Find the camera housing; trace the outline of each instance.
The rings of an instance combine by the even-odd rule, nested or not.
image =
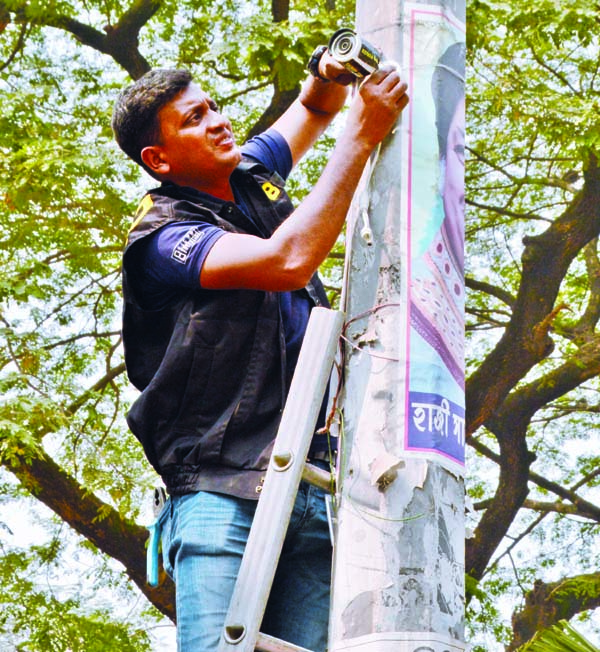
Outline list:
[[[353,29],[343,28],[336,31],[330,39],[328,47],[330,55],[341,64],[356,77],[363,78],[378,69],[381,59],[381,52],[374,46],[362,38]]]

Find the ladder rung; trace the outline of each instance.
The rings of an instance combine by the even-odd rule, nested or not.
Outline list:
[[[331,472],[323,469],[307,462],[302,472],[302,480],[303,480],[327,492],[329,492],[335,488],[334,479]]]
[[[257,638],[255,650],[261,652],[311,652],[311,651],[303,647],[295,645],[277,638],[261,633],[259,633]]]

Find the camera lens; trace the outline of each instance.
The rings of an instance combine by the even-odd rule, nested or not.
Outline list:
[[[332,36],[329,47],[332,56],[341,58],[350,57],[353,50],[356,44],[356,35],[352,30],[346,29],[341,29]]]
[[[352,40],[349,36],[344,36],[337,42],[337,46],[336,51],[341,54],[345,54],[351,50],[353,45]]]

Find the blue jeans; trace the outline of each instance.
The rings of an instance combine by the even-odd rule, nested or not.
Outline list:
[[[177,638],[178,652],[209,652],[217,650],[239,567],[256,507],[256,502],[216,493],[198,492],[170,498],[161,516],[163,560],[164,568],[176,583]],[[323,491],[301,482],[267,607],[260,631],[316,652],[325,652],[327,642],[332,552]]]

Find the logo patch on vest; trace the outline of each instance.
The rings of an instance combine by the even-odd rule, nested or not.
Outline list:
[[[185,264],[194,245],[201,241],[205,234],[201,226],[194,226],[181,238],[172,251],[171,258],[181,264]]]
[[[281,193],[281,189],[278,188],[270,182],[266,181],[261,186],[267,197],[272,201],[274,201],[278,199]]]

